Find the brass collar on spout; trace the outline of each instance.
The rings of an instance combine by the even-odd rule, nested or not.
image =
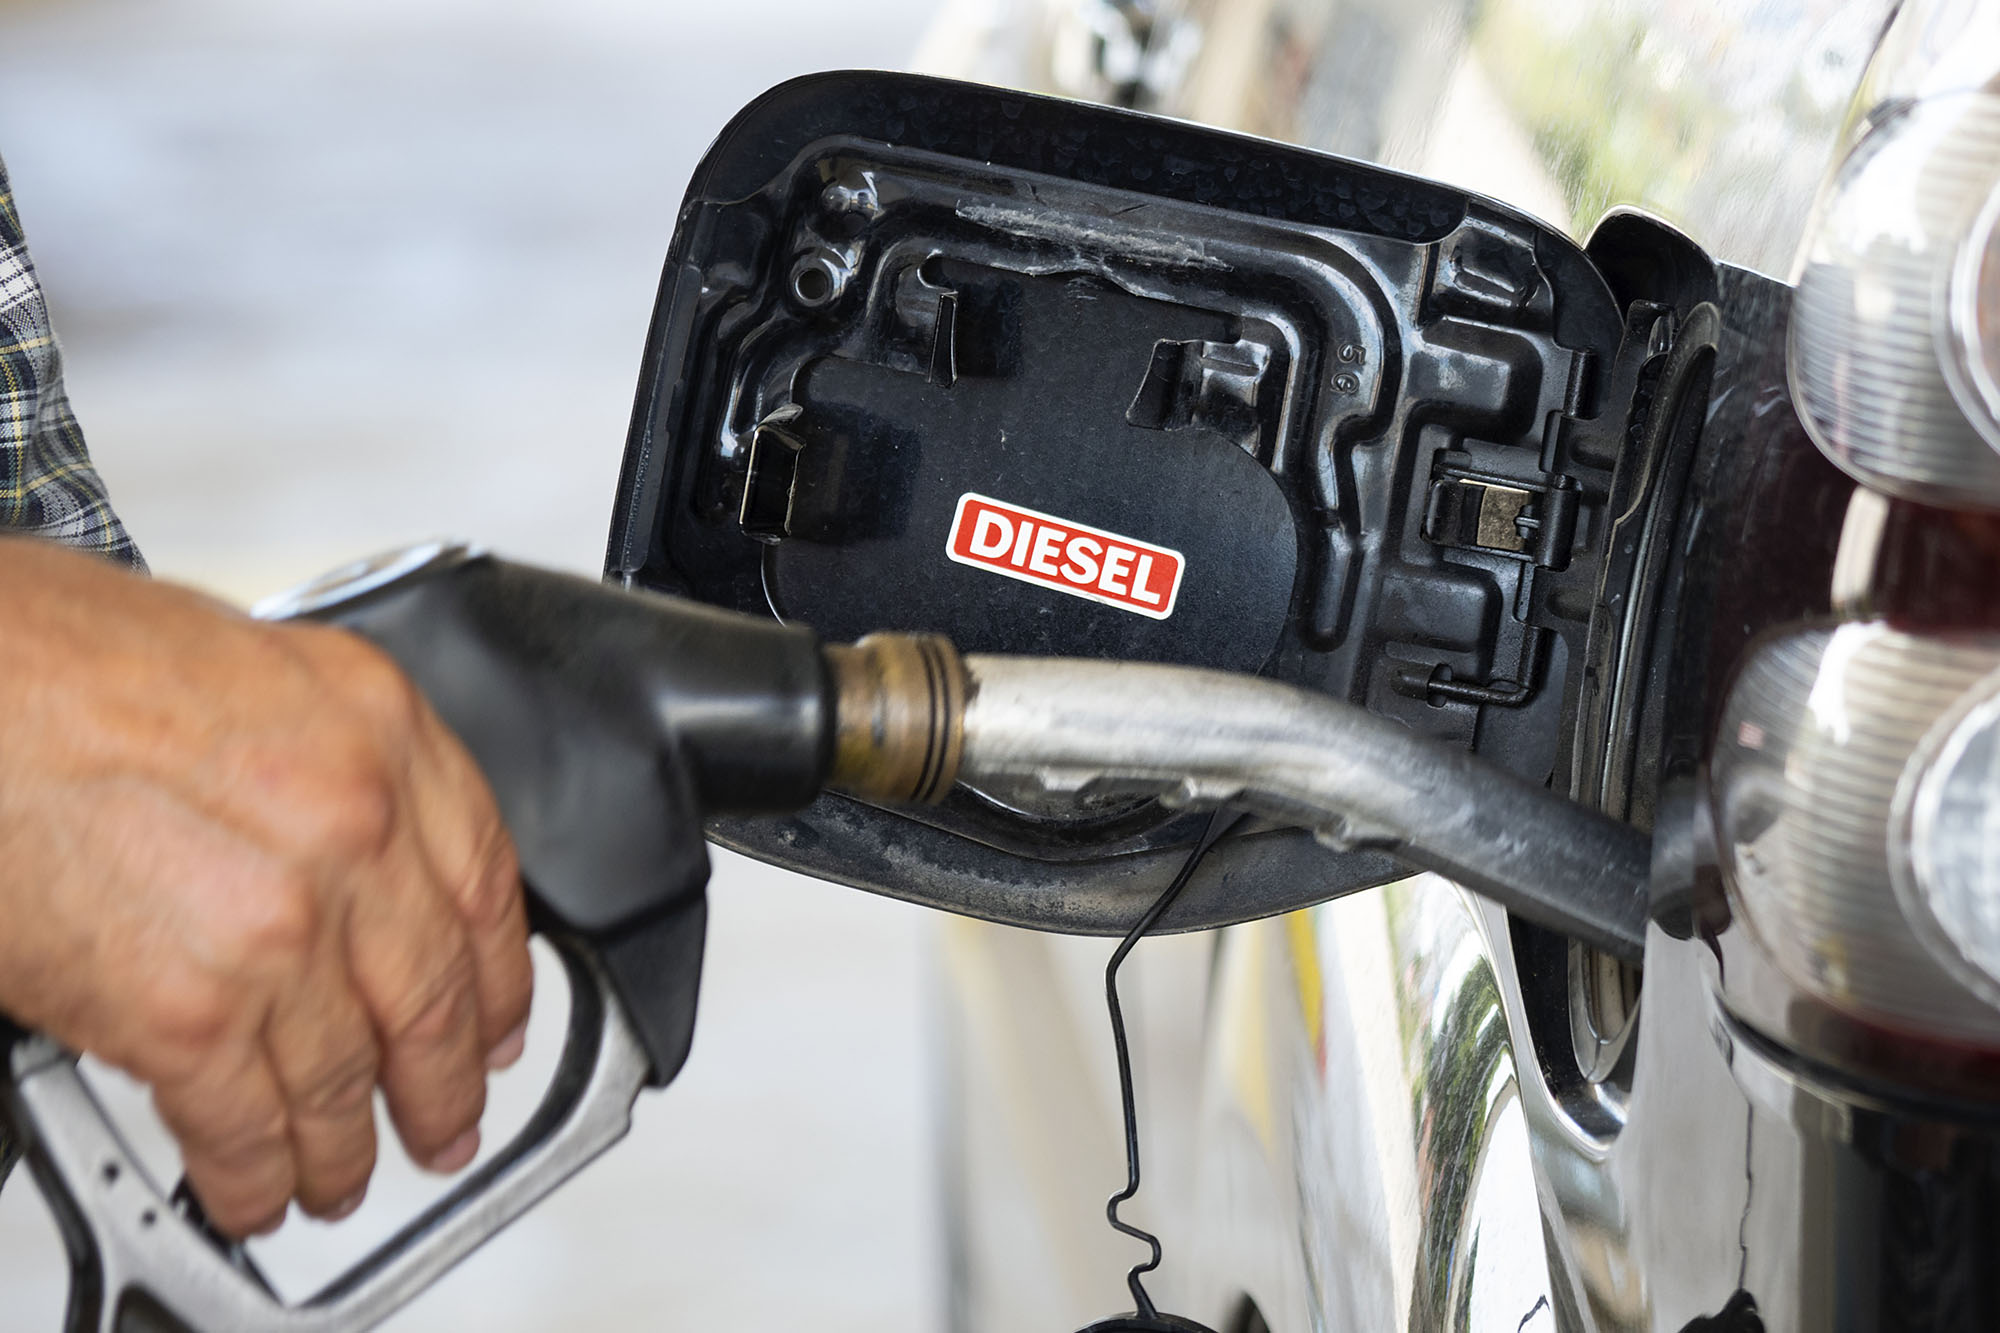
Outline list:
[[[850,645],[828,645],[824,652],[834,683],[836,717],[835,748],[830,787],[852,795],[888,803],[937,803],[951,789],[958,775],[963,749],[963,722],[972,687],[960,655],[949,641],[937,635],[875,634]]]

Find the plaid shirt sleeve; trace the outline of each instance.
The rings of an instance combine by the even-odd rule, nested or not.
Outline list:
[[[109,504],[107,493],[92,464],[62,382],[60,355],[15,209],[4,166],[0,162],[0,528],[39,535],[100,554],[143,571],[145,563]]]

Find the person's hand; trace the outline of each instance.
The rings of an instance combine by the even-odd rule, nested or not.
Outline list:
[[[340,1217],[359,1203],[375,1158],[372,1094],[378,1084],[411,1157],[437,1171],[458,1170],[475,1154],[487,1072],[519,1054],[532,984],[517,859],[480,772],[386,656],[355,636],[324,627],[259,623],[185,589],[155,583],[31,538],[0,537],[0,1010],[151,1084],[159,1113],[181,1143],[188,1177],[216,1225],[235,1236],[275,1227],[292,1198],[314,1216]]]

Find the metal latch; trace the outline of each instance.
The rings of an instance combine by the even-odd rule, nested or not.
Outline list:
[[[793,535],[799,457],[806,444],[796,433],[769,421],[757,426],[752,437],[738,520],[745,534],[763,543],[775,543]]]
[[[1425,538],[1440,545],[1489,551],[1522,557],[1541,568],[1561,569],[1567,566],[1574,537],[1580,492],[1569,478],[1558,476],[1535,482],[1488,473],[1448,461],[1444,454],[1434,468],[1423,524]]]
[[[1510,628],[1517,642],[1514,668],[1486,681],[1464,680],[1443,662],[1397,664],[1391,679],[1392,688],[1408,697],[1455,700],[1479,705],[1518,706],[1532,698],[1546,651],[1549,629],[1529,621],[1524,609],[1532,603],[1533,582],[1539,570],[1561,571],[1569,565],[1582,493],[1575,480],[1563,475],[1537,472],[1525,477],[1481,466],[1468,452],[1450,451],[1435,456],[1422,524],[1424,538],[1442,547],[1505,556],[1521,565],[1509,601],[1525,612]],[[1492,644],[1497,656],[1503,644]]]

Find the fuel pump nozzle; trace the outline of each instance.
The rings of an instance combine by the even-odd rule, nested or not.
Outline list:
[[[380,1249],[306,1302],[286,1304],[150,1181],[61,1048],[37,1035],[16,1041],[8,1057],[5,1110],[64,1233],[73,1266],[68,1330],[348,1333],[376,1324],[624,1134],[637,1093],[672,1080],[691,1041],[705,922],[705,816],[795,812],[829,789],[881,803],[938,802],[960,782],[1029,781],[1056,792],[1114,787],[1195,809],[1227,803],[1312,829],[1324,842],[1384,849],[1417,868],[1438,870],[1530,918],[1631,958],[1643,939],[1648,842],[1639,832],[1342,701],[1262,679],[1169,666],[960,654],[936,636],[886,634],[824,647],[808,630],[500,561],[441,544],[348,568],[269,605],[259,613],[340,624],[371,639],[398,661],[483,768],[518,848],[534,926],[561,956],[572,990],[570,1029],[545,1101],[518,1137]]]

